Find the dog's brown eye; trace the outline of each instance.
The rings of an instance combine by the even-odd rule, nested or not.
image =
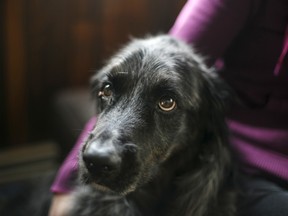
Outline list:
[[[174,110],[176,107],[176,102],[173,98],[169,97],[164,97],[162,98],[161,98],[158,105],[160,109],[166,112],[168,112]]]
[[[108,97],[112,96],[113,92],[112,90],[112,86],[110,84],[106,84],[103,88],[98,94],[99,97],[105,96],[103,97]]]

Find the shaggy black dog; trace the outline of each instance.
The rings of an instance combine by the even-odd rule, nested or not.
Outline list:
[[[92,79],[93,95],[97,100],[97,107],[98,122],[81,150],[79,162],[80,178],[84,186],[80,187],[76,192],[75,204],[71,214],[76,216],[159,216],[163,215],[168,216],[227,216],[235,215],[234,194],[227,183],[231,167],[231,161],[229,152],[224,114],[226,101],[229,96],[229,90],[217,77],[213,72],[207,69],[199,58],[189,46],[169,36],[166,35],[134,40],[116,54],[103,69],[98,72]]]

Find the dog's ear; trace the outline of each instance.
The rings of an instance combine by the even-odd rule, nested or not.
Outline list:
[[[232,90],[215,72],[211,71],[206,71],[202,73],[204,79],[202,88],[201,90],[203,94],[201,97],[203,105],[202,103],[201,117],[203,121],[203,142],[205,142],[207,146],[205,151],[203,152],[203,158],[208,157],[212,154],[214,154],[215,159],[223,157],[220,155],[224,152],[221,149],[228,148],[228,132],[227,125],[225,119],[227,113],[232,105],[234,97],[234,94]],[[208,151],[212,151],[207,156],[204,152]]]
[[[233,103],[236,97],[233,91],[218,75],[215,71],[202,71],[203,79],[203,83],[201,91],[202,91],[202,108],[205,107],[202,111],[202,118],[206,120],[203,127],[206,129],[206,136],[210,137],[210,142],[214,143],[218,139],[219,144],[227,142],[227,129],[225,119],[225,117]]]
[[[207,96],[208,103],[217,111],[223,114],[225,114],[228,110],[232,104],[234,99],[235,99],[235,96],[232,90],[225,81],[221,79],[216,72],[217,71],[209,70],[202,73],[204,80],[203,90]]]
[[[195,163],[197,164],[192,174],[191,172],[181,178],[178,183],[178,191],[179,197],[177,205],[179,209],[178,215],[204,215],[213,214],[216,212],[209,212],[221,197],[227,197],[229,192],[230,191],[221,190],[221,188],[225,187],[231,164],[228,142],[228,133],[225,121],[225,114],[232,99],[232,94],[228,86],[213,72],[199,71],[202,78],[199,95],[200,95],[201,103],[199,109],[200,122],[199,123],[200,136],[199,143],[199,153]],[[234,211],[234,209],[230,210],[228,205],[224,211]],[[229,203],[229,199],[222,202]],[[229,196],[232,200],[235,197]],[[208,210],[207,206],[212,206]]]
[[[231,158],[229,140],[229,133],[225,118],[235,98],[235,95],[231,88],[221,79],[215,71],[205,71],[203,74],[204,80],[203,91],[205,95],[203,97],[206,109],[202,116],[205,119],[203,128],[204,136],[203,143],[202,144],[203,148],[199,155],[199,161],[202,167],[199,171],[201,174],[203,179],[206,179],[202,185],[203,194],[205,194],[202,198],[212,201],[219,192],[219,188],[223,187],[229,174],[229,170],[231,169]],[[209,189],[204,185],[210,185]]]

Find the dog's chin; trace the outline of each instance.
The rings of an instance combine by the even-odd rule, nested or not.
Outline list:
[[[108,187],[104,185],[99,184],[95,182],[92,182],[94,183],[89,184],[97,190],[103,192],[108,193],[112,193],[117,194],[123,196],[124,196],[136,190],[136,185],[129,185],[124,188],[114,188]]]
[[[93,187],[97,190],[103,192],[112,193],[124,196],[136,190],[138,184],[136,178],[127,179],[126,181],[123,181],[123,179],[119,180],[120,179],[116,179],[112,181],[105,181],[100,179],[94,178],[88,173],[82,173],[81,177],[80,181],[81,179],[82,184],[87,185],[89,185]]]
[[[109,188],[109,187],[95,183],[94,181],[93,183],[89,184],[97,190],[104,192],[115,192]]]

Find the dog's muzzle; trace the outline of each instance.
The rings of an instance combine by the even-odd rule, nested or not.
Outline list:
[[[87,145],[83,153],[83,160],[85,164],[86,167],[91,175],[96,178],[104,178],[102,177],[110,178],[114,175],[120,172],[122,162],[122,158],[121,154],[112,143],[106,142],[103,146],[103,144],[98,143],[98,141],[93,141]]]
[[[122,194],[126,193],[132,190],[131,185],[135,185],[136,181],[138,181],[138,177],[141,165],[139,157],[140,152],[137,145],[133,143],[132,139],[127,134],[115,129],[116,125],[112,130],[111,128],[105,129],[99,129],[94,131],[94,135],[86,141],[82,149],[80,157],[80,162],[82,169],[80,169],[80,178],[83,183],[92,185],[101,190],[107,190]]]

